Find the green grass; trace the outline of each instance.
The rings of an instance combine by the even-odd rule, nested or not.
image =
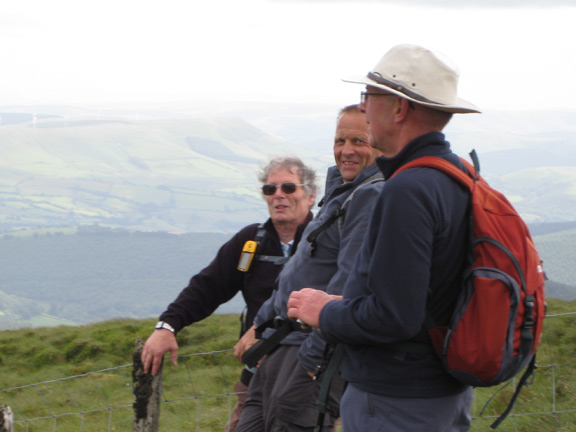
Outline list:
[[[120,431],[131,430],[133,422],[132,363],[137,337],[146,340],[156,322],[152,320],[112,320],[84,326],[63,326],[52,328],[26,329],[0,332],[0,404],[10,405],[14,411],[16,421],[46,417],[46,419],[16,424],[15,431],[39,431],[55,430],[59,432],[71,432],[105,430]],[[197,421],[201,431],[223,430],[228,416],[229,397],[225,394],[231,391],[243,368],[230,352],[199,356],[191,354],[232,349],[237,338],[238,322],[236,315],[215,315],[208,319],[183,330],[178,336],[180,348],[178,367],[166,362],[163,373],[164,399],[161,418],[162,430],[195,430]],[[3,389],[23,387],[9,392]],[[197,404],[201,414],[197,420]],[[207,397],[218,394],[222,397]],[[85,414],[65,415],[80,412]],[[36,383],[47,383],[29,387]]]
[[[137,338],[147,339],[155,320],[124,320],[108,321],[82,326],[62,326],[54,328],[24,329],[0,332],[0,404],[8,404],[15,410],[15,420],[46,418],[26,423],[17,423],[15,431],[43,432],[49,430],[60,432],[96,431],[131,431],[133,422],[132,358]],[[196,355],[231,349],[237,339],[238,323],[236,315],[214,315],[208,319],[183,330],[178,336],[180,348],[178,366],[165,362],[163,373],[163,398],[160,421],[160,431],[198,430],[205,432],[224,430],[228,414],[235,402],[235,396],[229,396],[242,368],[230,352]],[[564,432],[576,430],[576,411],[576,392],[576,315],[547,318],[538,354],[538,368],[533,385],[522,390],[513,413],[497,430],[501,432]],[[482,408],[499,388],[476,389],[472,414],[475,418],[471,431],[490,431],[490,425],[505,408],[514,390],[509,386],[496,395],[484,413],[479,415]],[[548,315],[576,312],[576,303],[550,299]],[[9,392],[2,389],[23,387]]]
[[[546,319],[537,355],[537,369],[532,384],[521,391],[512,413],[518,416],[506,419],[497,430],[501,432],[523,431],[552,432],[576,431],[576,316],[550,317]],[[476,389],[473,414],[479,417],[483,407],[490,398],[494,398],[479,419],[474,421],[475,431],[492,431],[489,426],[505,409],[512,396],[514,389],[512,384],[497,393],[499,387]],[[547,315],[567,314],[576,311],[576,302],[567,302],[549,298]]]

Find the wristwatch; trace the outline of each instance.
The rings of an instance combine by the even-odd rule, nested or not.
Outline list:
[[[164,321],[160,321],[156,324],[155,329],[165,329],[175,334],[176,333],[174,328],[168,323]]]

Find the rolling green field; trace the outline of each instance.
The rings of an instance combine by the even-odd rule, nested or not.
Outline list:
[[[69,432],[105,430],[131,431],[133,421],[131,367],[136,338],[146,339],[155,320],[119,319],[82,326],[63,326],[52,328],[24,329],[0,332],[0,369],[0,404],[12,405],[16,420],[39,419],[16,424],[16,431],[46,431]],[[217,315],[183,330],[178,336],[180,347],[178,367],[166,362],[163,371],[163,396],[160,431],[199,430],[205,432],[222,431],[236,398],[230,394],[242,368],[229,351],[237,340],[238,316],[231,315]],[[576,303],[551,299],[537,361],[539,367],[533,384],[521,392],[513,414],[497,430],[505,432],[520,431],[551,432],[576,430],[576,315],[570,315],[576,308]],[[474,418],[472,431],[490,431],[489,425],[504,409],[512,394],[512,385],[495,394],[498,388],[476,389],[472,414]],[[486,402],[494,396],[485,413],[480,413]]]
[[[4,404],[12,406],[16,421],[29,421],[16,424],[15,431],[44,432],[51,429],[60,432],[97,431],[132,431],[133,418],[132,369],[133,358],[137,337],[145,340],[153,328],[155,320],[112,320],[89,325],[17,330],[0,332],[0,370],[0,405]],[[162,430],[195,430],[197,423],[202,431],[223,430],[228,414],[228,404],[236,396],[228,396],[239,376],[242,366],[229,351],[219,352],[233,347],[238,333],[238,318],[234,315],[217,315],[182,331],[178,336],[180,347],[178,367],[166,362],[163,373],[164,399],[161,418]],[[203,356],[196,353],[211,353]]]

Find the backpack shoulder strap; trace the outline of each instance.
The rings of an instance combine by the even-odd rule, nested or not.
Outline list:
[[[453,164],[441,158],[433,156],[426,156],[418,158],[406,164],[398,169],[391,177],[404,170],[416,167],[425,167],[434,168],[445,173],[469,188],[471,190],[475,182],[486,183],[480,175],[480,169],[479,160],[476,151],[472,150],[469,154],[473,164],[462,158],[459,159],[468,172],[466,173]]]
[[[270,262],[276,265],[283,265],[288,261],[289,257],[281,256],[276,256],[264,255],[257,253],[254,259],[258,261]],[[258,227],[254,240],[259,246],[261,245],[266,233],[266,230],[262,222]]]
[[[262,255],[258,253],[261,245],[266,235],[265,223],[260,223],[257,227],[256,233],[253,240],[256,244],[254,260],[261,261],[271,262],[277,265],[282,265],[286,263],[289,257],[279,256],[272,256]],[[247,306],[245,305],[239,317],[240,323],[240,337],[244,334],[247,329],[246,322]],[[243,276],[243,289],[246,289],[249,279],[248,275],[252,273],[252,266],[250,266]]]
[[[266,231],[264,223],[260,223],[257,228],[256,234],[253,240],[260,244],[264,238],[266,233]]]
[[[338,220],[338,225],[339,233],[341,233],[345,216],[345,215],[355,192],[360,188],[366,185],[382,181],[384,181],[383,175],[379,172],[362,181],[362,182],[355,187],[345,200],[340,208],[334,210],[330,217],[325,222],[310,233],[307,238],[307,241],[311,243],[310,255],[313,256],[317,245],[317,238],[320,234],[331,226],[334,222]]]
[[[441,158],[433,156],[424,156],[407,163],[394,172],[391,178],[403,171],[412,168],[419,167],[423,167],[436,169],[450,176],[460,183],[471,189],[477,178],[476,171],[472,165],[463,159],[461,159],[469,173],[466,173],[453,164]]]
[[[343,228],[344,220],[345,215],[347,210],[354,195],[359,188],[376,183],[384,181],[383,173],[379,172],[369,177],[359,184],[349,195],[344,202],[342,207],[344,211],[341,218],[338,219],[338,224],[340,234]]]

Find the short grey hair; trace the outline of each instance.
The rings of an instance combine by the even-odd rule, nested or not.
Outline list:
[[[291,172],[296,168],[296,174],[299,176],[301,183],[305,185],[304,190],[308,196],[317,196],[318,190],[318,186],[316,182],[316,172],[304,164],[301,159],[295,156],[279,156],[272,159],[263,167],[261,169],[258,175],[258,180],[263,184],[265,183],[272,172],[279,169],[285,169]]]
[[[337,118],[339,120],[342,115],[345,114],[363,114],[361,110],[360,109],[359,104],[352,104],[354,105],[349,105],[344,107],[339,110]]]

